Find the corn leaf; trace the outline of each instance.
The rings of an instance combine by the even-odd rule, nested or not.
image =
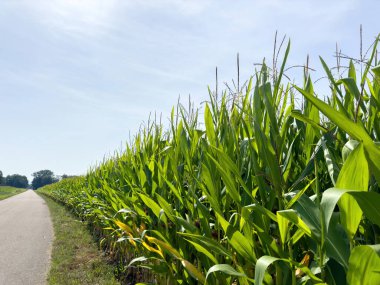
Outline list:
[[[368,164],[365,155],[363,145],[360,143],[350,154],[344,164],[339,174],[336,186],[337,188],[364,191],[368,191],[369,173]],[[361,220],[362,212],[359,206],[353,197],[346,195],[342,197],[338,203],[340,211],[342,225],[343,225],[349,235],[350,239],[353,239]]]
[[[365,285],[380,284],[380,245],[378,244],[376,245],[365,245],[359,246],[354,248],[351,254],[349,261],[349,266],[347,274],[347,283],[351,285]]]
[[[237,271],[231,266],[227,264],[216,264],[209,269],[206,275],[206,283],[204,284],[208,284],[207,281],[207,280],[210,275],[211,274],[217,272],[221,272],[226,274],[230,276],[234,276],[247,278],[247,276],[243,273]]]

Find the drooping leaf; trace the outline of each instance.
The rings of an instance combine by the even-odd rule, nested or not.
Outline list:
[[[343,130],[353,138],[363,143],[364,148],[370,167],[371,172],[376,176],[377,181],[380,181],[380,164],[377,162],[380,161],[380,148],[374,143],[369,135],[362,125],[353,121],[347,117],[313,95],[302,89],[297,87],[295,87],[300,93],[310,101],[336,125]]]
[[[204,284],[206,279],[205,278],[201,272],[191,263],[188,261],[182,258],[181,263],[185,269],[189,272],[192,277],[197,280],[200,284]]]
[[[212,262],[217,263],[219,263],[218,262],[212,253],[202,245],[198,243],[192,241],[188,239],[184,239],[187,241],[194,246],[194,247],[198,252],[202,253],[208,257]],[[206,278],[207,280],[207,275]]]
[[[304,195],[294,204],[293,208],[298,212],[299,217],[307,224],[311,231],[311,236],[318,244],[322,243],[322,237],[321,210],[316,205],[310,198]],[[324,242],[326,250],[328,256],[334,258],[338,262],[345,268],[347,269],[348,266],[349,250],[348,244],[344,243],[344,239],[337,234],[330,232],[325,230],[324,238]],[[324,211],[324,218],[326,214]]]
[[[243,273],[239,272],[233,268],[233,267],[228,264],[217,264],[213,266],[207,271],[206,278],[206,283],[204,284],[208,284],[207,281],[209,275],[215,272],[221,272],[226,274],[230,276],[244,277],[247,278],[247,276]]]
[[[380,284],[380,245],[378,244],[376,245],[364,245],[355,247],[350,255],[348,272],[347,273],[347,283],[350,285],[365,285]]]
[[[233,226],[220,215],[216,214],[217,218],[228,238],[228,241],[230,244],[236,251],[238,253],[243,257],[248,260],[252,262],[256,262],[256,256],[250,240],[245,237],[241,232],[232,227]]]
[[[321,208],[324,212],[325,224],[328,228],[329,223],[335,207],[337,203],[344,194],[354,197],[356,201],[359,205],[365,216],[374,223],[380,226],[380,207],[377,205],[380,205],[380,194],[375,192],[368,192],[351,190],[335,188],[330,188],[323,193],[321,204]]]
[[[299,228],[304,231],[304,233],[308,235],[309,236],[313,235],[312,234],[311,230],[305,222],[298,216],[296,211],[291,209],[287,210],[277,211],[277,215],[282,217],[286,219],[294,224]]]
[[[343,146],[342,153],[342,158],[344,163],[345,161],[349,155],[356,147],[359,143],[358,141],[354,140],[350,140]]]
[[[166,225],[167,221],[166,215],[162,215],[161,212],[161,207],[152,199],[151,198],[144,194],[139,194],[139,195],[141,199],[147,207],[151,209],[153,213],[158,219],[162,219],[162,220]]]
[[[280,260],[280,259],[275,257],[269,256],[261,256],[257,261],[255,269],[255,285],[262,285],[268,266],[272,264],[274,262]]]
[[[255,269],[255,285],[262,285],[268,267],[275,262],[277,262],[281,261],[286,263],[289,265],[294,266],[298,268],[306,274],[307,274],[309,278],[313,280],[316,283],[322,283],[322,280],[313,274],[309,268],[303,264],[288,259],[272,257],[273,256],[261,256],[257,261]]]

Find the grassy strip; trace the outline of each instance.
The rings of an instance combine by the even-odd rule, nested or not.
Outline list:
[[[9,186],[0,186],[0,200],[2,200],[14,195],[24,192],[26,189],[21,188],[17,188]]]
[[[72,214],[63,206],[43,195],[41,195],[45,200],[50,210],[54,228],[55,238],[53,245],[51,267],[48,278],[48,284],[53,285],[61,285],[68,284],[73,285],[77,284],[84,285],[88,284],[107,285],[113,285],[120,284],[116,279],[114,275],[114,267],[108,263],[106,259],[98,249],[97,245],[89,231],[86,223],[80,220]]]

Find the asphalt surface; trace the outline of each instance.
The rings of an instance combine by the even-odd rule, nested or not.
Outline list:
[[[46,284],[46,279],[50,263],[50,259],[53,234],[53,230],[49,210],[43,199],[31,190],[29,190],[15,196],[0,201],[0,285],[41,285]]]

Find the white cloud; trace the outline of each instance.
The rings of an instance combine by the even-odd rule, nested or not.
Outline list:
[[[153,8],[158,8],[168,10],[175,10],[180,13],[184,15],[192,15],[199,14],[206,10],[215,1],[211,0],[127,0],[126,2],[132,7],[146,8],[150,9]]]
[[[26,1],[22,2],[39,20],[55,32],[57,30],[71,36],[90,36],[90,37],[103,35],[108,32],[112,28],[116,28],[120,15],[124,17],[128,16],[128,12],[136,11],[136,12],[148,9],[156,9],[159,11],[171,11],[182,15],[191,16],[203,12],[213,2],[210,0],[162,0],[160,1],[154,0],[57,0],[37,0],[33,1]],[[122,19],[124,21],[129,19]]]
[[[117,8],[118,0],[108,0],[104,1],[98,0],[51,0],[47,1],[41,0],[37,0],[38,1],[25,2],[27,6],[40,21],[54,31],[58,29],[59,31],[72,36],[93,36],[100,35],[108,30],[111,26],[113,16]]]

